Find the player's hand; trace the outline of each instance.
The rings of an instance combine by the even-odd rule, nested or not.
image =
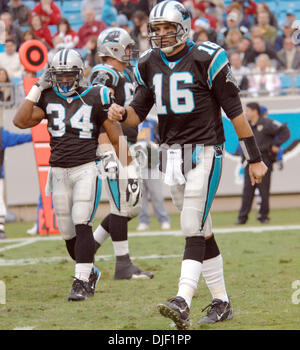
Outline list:
[[[112,121],[118,121],[122,120],[123,116],[125,112],[125,108],[124,107],[117,104],[113,104],[109,107],[108,112],[108,119],[110,119]]]
[[[256,184],[262,183],[261,182],[263,177],[266,173],[268,170],[268,168],[262,160],[261,162],[253,163],[249,164],[249,174],[252,187],[253,186]]]
[[[36,83],[35,85],[38,86],[41,91],[45,90],[49,88],[51,88],[52,84],[51,82],[51,78],[50,74],[49,69],[46,69],[42,75]]]

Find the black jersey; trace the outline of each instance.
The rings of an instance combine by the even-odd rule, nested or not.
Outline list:
[[[151,49],[142,54],[135,70],[136,77],[139,84],[133,100],[130,104],[143,121],[155,102],[158,115],[160,142],[170,145],[175,144],[197,144],[214,145],[223,143],[225,139],[221,111],[221,107],[231,120],[243,112],[239,96],[239,89],[237,83],[232,75],[226,52],[215,43],[207,42],[200,44],[189,42],[184,55],[176,61],[171,61],[158,49]]]
[[[112,102],[111,98],[111,94],[108,88],[100,86],[94,87],[80,87],[76,90],[78,94],[75,94],[70,97],[66,97],[56,92],[52,89],[44,90],[36,106],[40,108],[45,112],[48,123],[48,129],[50,136],[50,144],[51,148],[50,165],[54,167],[60,167],[67,168],[76,166],[96,160],[96,151],[98,144],[98,139],[100,128],[103,123],[107,118],[107,111]]]
[[[107,64],[99,64],[92,68],[89,78],[89,84],[95,85],[97,84],[104,85],[114,90],[115,102],[122,106],[127,106],[132,100],[134,92],[136,85],[134,77],[132,73],[127,68],[122,72],[117,70],[113,67]],[[122,125],[123,132],[127,139],[131,143],[135,143],[137,139],[138,131],[138,127],[127,127]]]

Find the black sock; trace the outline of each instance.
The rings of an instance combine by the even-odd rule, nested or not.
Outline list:
[[[94,259],[95,245],[94,237],[93,236],[92,227],[88,225],[81,224],[75,226],[77,239],[76,237],[75,251],[76,263],[93,263]]]
[[[205,241],[205,253],[204,260],[207,260],[215,257],[219,255],[220,253],[218,246],[215,240],[214,235],[211,235],[213,236],[206,240]]]
[[[66,247],[70,256],[74,261],[76,260],[75,255],[75,250],[76,236],[72,238],[73,239],[67,240],[65,241],[66,245]]]

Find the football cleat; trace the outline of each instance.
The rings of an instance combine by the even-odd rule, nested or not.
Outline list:
[[[89,283],[81,280],[75,277],[74,278],[74,279],[71,292],[68,298],[68,301],[81,301],[86,300],[89,295]]]
[[[94,296],[95,290],[97,285],[99,281],[101,276],[101,272],[100,271],[97,267],[93,266],[91,273],[89,277],[88,288],[88,296]]]
[[[169,302],[162,303],[158,305],[158,309],[161,315],[165,317],[170,318],[175,324],[178,330],[187,330],[190,325],[190,320],[189,315],[190,311],[185,299],[179,296],[176,296],[176,297],[168,301]]]
[[[232,319],[233,317],[233,309],[230,303],[231,302],[225,302],[219,299],[213,299],[211,303],[201,311],[203,312],[208,309],[207,314],[207,315],[202,318],[198,321],[198,324],[210,324],[223,321]]]
[[[117,264],[114,277],[115,280],[130,279],[152,279],[154,276],[154,274],[150,272],[143,271],[139,268],[131,263],[130,264],[130,265],[125,266],[121,266]]]

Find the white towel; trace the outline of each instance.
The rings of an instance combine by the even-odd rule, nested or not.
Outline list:
[[[166,170],[165,174],[164,181],[166,184],[171,186],[175,185],[180,184],[180,185],[185,184],[186,181],[181,169],[182,167],[182,162],[181,149],[168,149],[167,152],[167,159]]]

